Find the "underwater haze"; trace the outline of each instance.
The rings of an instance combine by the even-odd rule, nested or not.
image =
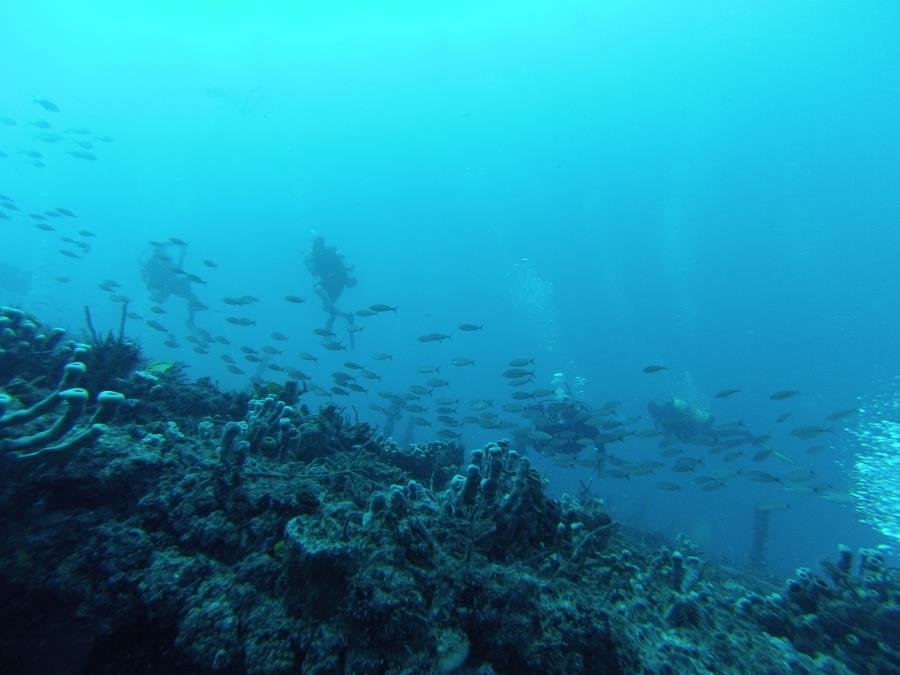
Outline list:
[[[900,539],[900,205],[900,6],[890,2],[561,2],[496,3],[162,3],[140,10],[123,3],[19,2],[1,8],[3,83],[0,95],[0,299],[84,340],[113,331],[140,345],[145,368],[182,361],[189,379],[210,378],[220,390],[249,392],[299,379],[307,389],[300,399],[312,408],[332,403],[403,445],[443,438],[471,449],[505,437],[541,472],[552,495],[589,494],[603,500],[616,522],[694,544],[705,556],[742,569],[752,565],[760,509],[767,514],[764,573],[782,577],[832,555],[839,544],[892,551]],[[316,259],[316,240],[331,259]]]

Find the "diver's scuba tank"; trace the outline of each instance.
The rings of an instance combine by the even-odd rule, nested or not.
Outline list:
[[[675,411],[681,415],[687,418],[694,424],[701,426],[707,425],[711,419],[710,413],[695,405],[691,404],[680,398],[674,397],[672,400],[672,406]]]

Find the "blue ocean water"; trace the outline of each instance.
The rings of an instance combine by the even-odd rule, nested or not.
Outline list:
[[[589,484],[623,523],[690,538],[710,555],[746,564],[756,503],[766,500],[790,508],[772,513],[768,565],[778,575],[833,554],[837,545],[891,544],[900,508],[896,499],[875,516],[855,466],[861,455],[891,451],[891,416],[897,396],[900,277],[900,95],[896,87],[898,9],[895,4],[578,2],[329,4],[317,7],[235,3],[161,4],[141,12],[118,3],[9,3],[0,12],[5,34],[0,53],[6,75],[0,94],[0,192],[21,208],[1,221],[0,298],[80,334],[87,305],[98,330],[118,329],[121,309],[97,284],[114,279],[140,319],[128,319],[125,330],[152,360],[184,360],[192,377],[212,377],[225,389],[247,388],[254,369],[231,374],[220,356],[270,344],[281,350],[277,364],[301,369],[324,387],[348,359],[368,366],[383,378],[369,391],[338,400],[377,426],[384,422],[377,391],[402,391],[427,379],[417,368],[439,365],[452,399],[508,401],[510,388],[501,375],[512,358],[535,358],[535,387],[550,387],[560,372],[572,396],[592,407],[620,400],[622,416],[641,416],[632,429],[653,429],[646,403],[681,398],[710,412],[718,423],[741,421],[781,455],[754,464],[749,448],[732,468],[784,474],[799,469],[815,472],[806,494],[738,477],[707,493],[689,475],[658,471],[617,479],[580,465],[568,469],[532,452],[557,494]],[[326,320],[305,261],[314,235],[339,248],[359,282],[337,304],[350,312],[380,302],[399,309],[357,321],[354,350],[330,352],[312,332]],[[185,299],[172,296],[158,316],[141,272],[155,241],[185,240],[183,270],[203,278],[191,286],[204,308],[190,328]],[[660,458],[659,438],[631,436],[606,451],[631,463]],[[863,408],[815,440],[800,440],[788,432],[855,406]],[[199,355],[187,339],[199,329],[228,340]],[[468,425],[462,431],[467,448],[492,440],[499,432]],[[879,421],[887,425],[879,439],[862,441],[859,427]],[[722,469],[720,457],[692,448],[708,472]],[[222,299],[248,294],[261,300],[245,308],[228,307]],[[411,430],[415,441],[434,437],[437,421]],[[62,206],[78,218],[29,219]],[[433,331],[453,335],[441,343],[420,343],[416,337]],[[769,398],[782,388],[801,392],[785,402]],[[886,480],[875,491],[896,497],[900,487]],[[231,326],[228,316],[250,318],[254,326]],[[319,356],[317,365],[296,359],[300,350]],[[716,391],[740,387],[740,394],[717,400]],[[453,367],[452,358],[472,358],[476,366]],[[642,372],[649,363],[667,366],[659,374]],[[485,326],[482,331],[457,331],[466,322]],[[660,481],[675,481],[680,491],[660,490]],[[90,249],[74,248],[61,237],[89,243]],[[284,380],[284,373],[262,370],[265,379]],[[289,293],[307,298],[301,305],[284,301]]]

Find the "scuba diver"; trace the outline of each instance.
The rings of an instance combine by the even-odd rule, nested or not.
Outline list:
[[[717,437],[712,416],[706,411],[681,399],[676,397],[659,404],[653,401],[648,402],[647,408],[658,428],[665,433],[675,437],[683,442],[702,445],[714,445],[717,441]]]
[[[193,292],[191,276],[183,271],[183,264],[186,253],[186,246],[182,244],[165,244],[153,243],[148,257],[146,252],[142,258],[142,268],[141,273],[143,281],[150,293],[151,300],[158,305],[166,302],[172,294],[187,300],[188,316],[187,325],[191,328],[195,327],[194,319],[196,310],[206,307]],[[179,250],[177,262],[170,256],[168,250],[168,246],[174,246]]]
[[[336,318],[341,317],[347,322],[348,327],[352,327],[354,320],[352,313],[339,311],[336,304],[345,289],[356,286],[357,281],[350,273],[353,269],[345,264],[344,258],[334,246],[326,246],[324,238],[317,235],[313,240],[311,250],[306,259],[308,268],[315,279],[315,291],[322,301],[323,308],[328,316],[325,328],[331,332]],[[349,331],[350,348],[354,348],[354,338],[353,331]]]
[[[742,420],[732,423],[716,425],[715,420],[709,412],[678,397],[674,397],[660,404],[650,400],[647,407],[658,429],[668,436],[689,444],[711,446],[722,450],[748,444],[763,447],[769,435],[757,435],[745,426]]]

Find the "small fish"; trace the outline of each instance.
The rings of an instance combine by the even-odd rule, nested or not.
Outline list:
[[[321,343],[323,347],[331,351],[336,351],[345,350],[348,348],[341,343],[335,340],[325,340]]]
[[[358,384],[351,382],[346,385],[348,389],[361,393],[367,393],[368,390]]]
[[[739,393],[742,391],[739,389],[725,389],[717,392],[714,396],[716,398],[723,399],[731,396],[737,393]]]
[[[398,306],[391,306],[384,304],[374,304],[369,306],[369,310],[379,313],[387,312],[389,311],[395,313],[397,312]]]
[[[180,345],[178,341],[173,337],[171,337],[165,341],[164,345],[170,348],[176,348],[180,347]]]
[[[471,332],[476,331],[483,330],[483,324],[479,325],[470,323],[465,323],[458,326],[458,329],[462,331]]]
[[[775,419],[776,423],[780,424],[787,420],[788,418],[792,416],[792,412],[787,412],[780,415]]]
[[[825,417],[825,421],[835,421],[860,412],[858,408],[848,408],[850,409],[840,410],[830,414]]]
[[[514,358],[508,363],[509,367],[514,368],[523,368],[534,364],[534,358]]]
[[[757,511],[770,512],[775,512],[788,510],[791,508],[790,504],[779,502],[763,501],[757,503],[756,506]]]
[[[42,141],[46,143],[56,143],[64,140],[64,136],[55,132],[45,131],[35,135],[35,138]]]
[[[217,263],[212,260],[208,259],[205,259],[202,261],[205,266],[212,269],[217,269],[218,267]]]
[[[288,337],[284,334],[276,331],[271,333],[272,340],[273,339],[279,341],[288,341]]]
[[[475,366],[475,362],[473,359],[465,358],[455,358],[450,361],[451,365],[460,367],[467,366]]]
[[[80,259],[83,257],[78,254],[74,252],[66,250],[62,249],[64,250],[59,250],[60,254],[70,258],[76,259]]]
[[[167,313],[167,312],[163,307],[157,306],[152,306],[149,310],[155,314],[162,315]]]
[[[60,283],[69,283],[71,280],[71,278],[67,276],[56,276],[55,280]]]
[[[244,327],[254,325],[256,324],[255,320],[250,319],[241,317],[229,317],[225,319],[230,324]]]
[[[435,342],[439,342],[451,338],[451,336],[446,334],[438,333],[432,333],[424,335],[418,337],[417,340],[422,343]]]
[[[68,154],[76,158],[89,161],[93,161],[99,159],[94,153],[84,150],[72,150],[65,153]]]
[[[84,128],[71,128],[66,130],[67,132],[79,135],[87,135],[91,133],[90,129]]]
[[[254,354],[249,354],[245,355],[245,360],[254,363],[258,363],[262,362],[262,359]]]
[[[422,417],[410,417],[410,422],[416,425],[423,426],[428,426],[428,427],[432,426],[430,421]]]
[[[657,483],[657,487],[662,490],[669,491],[680,491],[681,487],[677,484],[668,481],[665,481]]]
[[[532,398],[532,394],[527,392],[521,391],[516,391],[512,393],[511,397],[516,400],[526,400]]]
[[[428,380],[427,380],[426,384],[431,387],[436,388],[448,386],[450,383],[445,380],[437,378],[433,378]]]
[[[376,360],[390,360],[393,358],[390,354],[382,352],[378,352],[374,354],[373,354],[372,358]]]
[[[319,358],[307,352],[302,352],[297,355],[300,359],[308,361],[317,362]]]
[[[268,364],[267,368],[276,372],[282,372],[286,369],[285,368],[278,364],[274,363],[269,363],[271,364]]]
[[[96,285],[108,293],[111,293],[118,288],[122,288],[122,284],[121,284],[113,279],[107,279],[106,281],[102,281]]]
[[[240,347],[240,352],[247,354],[253,354],[257,352],[258,351],[254,348],[249,346],[244,346]]]
[[[86,150],[90,150],[94,148],[94,145],[88,141],[71,141],[76,145],[81,148]],[[47,141],[46,135],[49,135],[46,132],[38,137],[48,142],[55,142],[53,141]],[[58,133],[52,136],[59,136],[60,140],[62,138]]]
[[[240,375],[245,374],[245,371],[244,371],[235,365],[231,364],[233,365],[228,365],[226,369],[231,373],[234,374]]]
[[[223,336],[215,336],[215,338],[214,338],[217,343],[222,344],[227,346],[231,344],[229,340]]]
[[[11,126],[16,126],[17,122],[13,119],[7,116],[4,116],[0,117],[0,122],[1,122],[6,125]]]
[[[373,316],[378,313],[370,309],[362,309],[356,311],[355,314],[360,317],[366,317]]]
[[[830,488],[822,490],[815,490],[818,495],[827,501],[839,504],[850,505],[854,503],[854,497],[848,492]]]
[[[519,367],[513,367],[515,368],[510,368],[504,371],[501,375],[505,378],[517,378],[530,377],[534,375],[534,371],[529,370]]]
[[[457,432],[447,429],[443,429],[437,432],[438,437],[450,440],[457,439],[461,438],[461,433]]]
[[[362,370],[361,373],[362,376],[368,379],[377,380],[381,380],[381,376],[380,376],[373,372],[368,370]]]
[[[9,202],[0,202],[0,206],[1,205],[8,210],[17,211],[21,210],[14,204]]]
[[[777,401],[785,400],[797,395],[800,393],[798,390],[778,390],[770,395],[769,399]]]
[[[178,246],[183,246],[181,247],[187,246],[187,242],[185,240],[172,236],[174,237],[170,237],[168,241],[172,244]]]
[[[284,298],[288,303],[299,304],[305,302],[305,298],[295,295],[288,295]]]
[[[80,236],[89,238],[90,237],[95,237],[96,235],[92,232],[88,230],[79,230],[78,233]]]
[[[344,363],[344,366],[349,369],[354,370],[363,370],[364,368],[363,366],[355,362],[349,361]]]
[[[440,373],[440,366],[421,366],[417,368],[417,373],[422,374]]]
[[[56,113],[60,112],[60,108],[56,104],[51,101],[47,99],[42,99],[34,98],[33,102],[40,106],[47,111]]]
[[[53,226],[46,223],[40,222],[42,223],[36,223],[35,226],[39,229],[43,230],[44,231],[55,231],[56,227],[55,229]]]
[[[672,466],[671,469],[676,472],[682,473],[694,471],[698,465],[702,463],[702,460],[690,457],[679,457]]]
[[[833,433],[833,429],[829,426],[828,427],[818,426],[802,426],[792,430],[790,433],[797,438],[805,440],[814,438],[825,433]]]
[[[227,355],[222,355],[221,358],[224,362],[232,364],[236,363],[232,356],[225,354]]]
[[[60,214],[64,216],[71,217],[77,217],[73,212],[65,208],[57,208],[56,211]]]
[[[158,322],[154,320],[150,320],[146,322],[148,326],[155,330],[162,332],[168,332],[164,326]]]
[[[262,347],[262,351],[267,354],[274,355],[278,355],[283,353],[280,350],[268,345]]]
[[[34,126],[41,129],[48,129],[52,127],[50,123],[43,119],[39,119],[31,123]]]
[[[326,328],[317,328],[313,330],[314,335],[315,334],[322,337],[334,337],[335,334],[330,330]]]
[[[43,155],[41,152],[34,150],[24,150],[20,153],[31,158],[39,159],[43,157]]]
[[[198,283],[203,285],[207,285],[207,282],[202,278],[195,274],[186,274],[186,277],[193,283]]]
[[[108,143],[110,143],[114,141],[113,137],[106,135],[102,136],[95,136],[95,139],[101,142]]]
[[[659,372],[667,369],[667,367],[663,365],[651,364],[643,368],[643,373],[651,374]]]

